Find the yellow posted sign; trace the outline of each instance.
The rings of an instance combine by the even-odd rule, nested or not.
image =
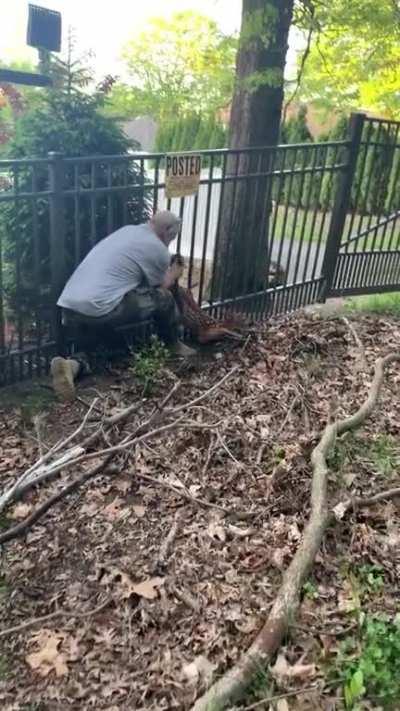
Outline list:
[[[173,198],[189,196],[198,192],[201,173],[201,155],[174,154],[166,155],[166,167],[165,192],[167,198]]]

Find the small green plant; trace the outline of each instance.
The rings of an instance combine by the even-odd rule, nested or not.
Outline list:
[[[378,471],[385,476],[390,476],[398,467],[400,460],[400,453],[398,444],[393,437],[385,435],[379,435],[371,444],[369,451],[371,462]]]
[[[142,347],[140,351],[134,355],[134,360],[133,371],[135,376],[141,382],[147,394],[151,390],[158,378],[163,367],[164,367],[168,357],[168,352],[164,344],[154,335],[148,344]]]
[[[363,699],[376,703],[381,707],[389,709],[396,708],[393,704],[400,699],[400,615],[392,620],[384,616],[366,615],[361,625],[358,635],[347,639],[341,645],[335,664],[335,674],[337,679],[343,686],[346,708],[354,710],[360,708],[358,704]]]
[[[318,599],[319,595],[317,587],[313,581],[307,581],[303,586],[303,593],[306,598],[313,600],[314,599]]]
[[[342,438],[337,440],[335,448],[331,452],[328,457],[329,465],[334,471],[340,471],[343,467],[354,459],[356,450],[358,449],[359,445],[353,434],[350,433]]]
[[[362,594],[369,593],[376,594],[382,591],[384,584],[384,571],[380,566],[368,564],[363,565],[357,570],[356,575],[360,584]]]
[[[256,674],[254,676],[250,685],[247,690],[246,703],[251,702],[251,703],[259,701],[268,697],[273,691],[273,681],[269,673],[260,667]]]

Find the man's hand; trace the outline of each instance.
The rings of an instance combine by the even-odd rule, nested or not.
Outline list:
[[[169,288],[173,285],[175,281],[180,279],[182,277],[184,266],[180,261],[176,260],[171,265],[167,271],[162,286],[165,288]]]

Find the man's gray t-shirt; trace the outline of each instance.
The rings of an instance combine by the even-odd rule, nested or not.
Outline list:
[[[69,279],[58,301],[57,305],[91,317],[99,317],[107,315],[120,303],[127,292],[143,287],[156,287],[161,285],[170,263],[170,255],[167,248],[147,224],[136,226],[130,225],[123,227],[98,243],[87,255]]]

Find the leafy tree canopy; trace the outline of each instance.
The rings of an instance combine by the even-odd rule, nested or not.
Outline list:
[[[113,112],[121,116],[150,115],[156,119],[176,118],[177,113],[212,113],[229,103],[232,93],[236,47],[236,38],[224,36],[219,30],[216,22],[201,14],[191,11],[174,13],[170,19],[153,18],[142,32],[128,43],[123,53],[129,76],[129,83],[115,85],[110,96]]]
[[[400,114],[400,4],[397,0],[332,0],[328,3],[317,0],[302,4],[308,6],[308,11],[297,15],[297,24],[305,29],[312,27],[313,32],[309,55],[305,63],[300,92],[302,98],[316,103],[328,109],[348,110],[363,109],[391,118],[398,118]]]

